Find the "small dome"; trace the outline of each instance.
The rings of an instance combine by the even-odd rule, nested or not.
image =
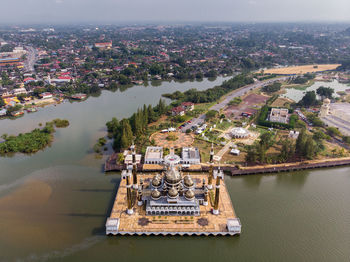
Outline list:
[[[152,199],[157,200],[160,198],[161,194],[157,189],[156,189],[152,191],[151,194]]]
[[[326,104],[330,104],[331,100],[330,102],[330,99],[327,98],[322,101]]]
[[[184,178],[184,183],[187,188],[189,188],[193,186],[194,184],[193,180],[192,179],[189,175],[186,175]]]
[[[185,197],[187,200],[193,200],[195,196],[194,192],[192,191],[194,190],[189,189],[187,192],[186,190]]]
[[[175,188],[171,188],[168,192],[168,196],[171,198],[176,198],[178,196],[178,192]]]
[[[161,181],[159,177],[155,176],[152,180],[152,186],[157,187],[159,187],[161,185]]]
[[[166,172],[165,179],[167,183],[173,185],[178,184],[181,180],[181,175],[179,171],[177,171],[173,166],[171,169]]]

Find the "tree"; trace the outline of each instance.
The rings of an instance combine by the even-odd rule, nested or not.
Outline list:
[[[262,90],[264,92],[269,93],[273,93],[279,91],[281,88],[282,84],[278,82],[274,82],[274,83],[263,87]]]
[[[334,91],[335,90],[329,87],[320,86],[316,91],[318,95],[322,97],[323,98],[327,98],[331,99],[333,95]]]
[[[159,64],[155,63],[153,64],[152,64],[149,71],[151,75],[158,75],[162,73],[163,69],[163,67]]]
[[[315,91],[308,91],[300,101],[299,104],[303,106],[313,106],[317,104],[316,94]]]
[[[215,110],[210,110],[206,113],[206,117],[207,119],[211,119],[217,116],[218,112]]]
[[[333,127],[328,127],[327,129],[327,133],[331,136],[341,136],[341,133],[337,128]]]
[[[282,162],[286,162],[290,157],[294,156],[295,152],[295,148],[294,144],[291,140],[286,138],[281,142],[282,146],[281,151],[279,157],[280,161]]]
[[[315,156],[316,152],[316,147],[314,142],[311,136],[309,136],[306,141],[305,143],[304,150],[304,155],[307,159],[311,159]]]
[[[114,134],[118,129],[120,125],[119,126],[119,122],[117,118],[113,117],[112,120],[106,123],[107,129],[108,132]]]

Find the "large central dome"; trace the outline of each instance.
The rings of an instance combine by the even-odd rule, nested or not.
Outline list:
[[[166,173],[165,178],[165,182],[166,180],[167,184],[174,185],[179,184],[182,178],[181,175],[179,171],[174,168],[176,167],[171,167]]]

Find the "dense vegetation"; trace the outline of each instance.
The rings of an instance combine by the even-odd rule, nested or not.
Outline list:
[[[298,105],[306,107],[318,105],[320,103],[317,101],[316,92],[314,91],[307,91],[303,98],[298,102]]]
[[[158,120],[162,114],[166,113],[170,109],[163,100],[160,100],[157,106],[153,107],[150,105],[148,106],[144,105],[142,109],[138,109],[130,118],[125,118],[120,121],[118,119],[114,118],[110,121],[106,123],[107,129],[110,136],[114,139],[113,146],[114,150],[117,151],[128,148],[132,143],[135,139],[135,143],[139,143],[148,139],[147,130],[149,124]]]
[[[327,98],[331,99],[333,97],[334,89],[333,89],[329,87],[326,87],[323,86],[319,87],[316,91],[317,94],[323,98]]]
[[[312,159],[317,156],[320,151],[324,149],[323,140],[329,137],[322,132],[317,130],[313,135],[307,134],[305,129],[302,129],[296,141],[292,139],[286,138],[276,141],[274,134],[272,132],[268,132],[261,135],[260,140],[256,142],[252,145],[247,147],[247,154],[245,160],[249,163],[258,163],[262,164],[269,163],[283,163],[297,159]],[[268,155],[267,152],[270,148],[277,145],[280,145],[279,153],[272,155]]]
[[[45,148],[52,142],[53,136],[52,134],[55,132],[54,126],[57,126],[56,123],[64,123],[69,125],[69,122],[66,120],[55,119],[54,121],[46,123],[45,127],[41,128],[42,129],[37,128],[32,131],[28,133],[20,134],[17,136],[9,136],[5,134],[1,137],[6,141],[0,143],[0,155],[15,153],[25,153],[27,154],[34,153]]]
[[[269,85],[265,86],[261,89],[263,92],[270,93],[278,92],[281,88],[282,84],[278,82],[275,82]]]
[[[55,127],[60,128],[64,128],[69,126],[69,121],[64,119],[54,119],[53,122],[55,126]]]

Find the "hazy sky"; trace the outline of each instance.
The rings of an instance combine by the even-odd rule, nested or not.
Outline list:
[[[63,23],[78,22],[119,22],[142,21],[158,21],[162,22],[185,21],[234,21],[243,22],[296,21],[350,21],[350,0],[0,0],[0,23],[54,23],[58,22]]]

